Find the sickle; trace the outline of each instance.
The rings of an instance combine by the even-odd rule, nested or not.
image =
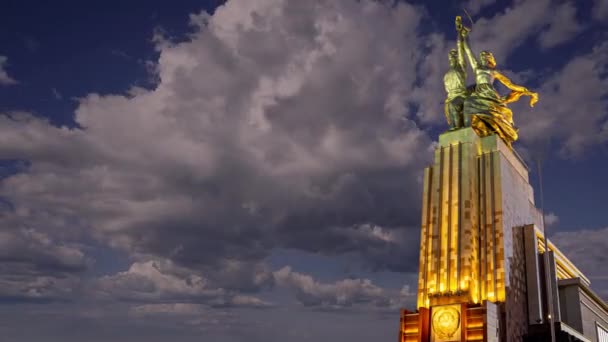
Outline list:
[[[465,8],[463,8],[463,10],[469,20],[471,24],[470,31],[472,31],[473,24],[474,24],[472,19],[468,12],[467,12]]]

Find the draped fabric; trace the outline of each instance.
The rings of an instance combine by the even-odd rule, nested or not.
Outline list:
[[[517,140],[518,136],[517,131],[513,125],[512,112],[504,103],[504,101],[498,94],[490,83],[476,84],[471,94],[466,99],[464,103],[463,115],[470,120],[471,126],[479,136],[484,137],[494,133],[498,135],[510,146],[513,141]]]

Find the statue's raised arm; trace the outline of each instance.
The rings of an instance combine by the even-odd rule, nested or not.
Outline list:
[[[469,29],[462,25],[462,20],[460,16],[456,16],[455,23],[457,34],[457,59],[458,63],[466,75],[466,63],[464,55],[465,54],[464,45],[464,39],[466,36],[466,34],[461,33],[464,29],[468,33]]]
[[[460,24],[461,27],[458,33],[462,42],[462,48],[464,52],[465,52],[471,66],[471,67],[475,72],[479,67],[480,61],[477,60],[472,52],[467,39],[470,29],[467,28],[461,25]]]
[[[472,53],[468,40],[468,34],[470,30],[461,25],[459,33],[462,37],[462,45],[475,75],[475,85],[470,88],[470,94],[465,98],[463,109],[464,126],[471,126],[481,137],[493,134],[499,135],[508,146],[518,138],[517,130],[514,126],[512,111],[505,105],[519,99],[523,94],[531,97],[530,103],[531,107],[538,101],[538,95],[524,87],[513,83],[509,78],[496,69],[496,62],[492,53],[485,51],[481,51],[478,58]],[[493,85],[495,79],[497,79],[512,91],[504,97],[499,95]]]

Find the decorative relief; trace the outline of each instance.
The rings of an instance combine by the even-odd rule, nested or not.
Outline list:
[[[451,305],[445,306],[433,307],[432,322],[433,342],[460,341],[461,333],[461,324],[460,305]]]

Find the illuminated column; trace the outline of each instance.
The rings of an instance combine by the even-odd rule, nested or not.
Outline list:
[[[469,294],[469,299],[474,302],[480,302],[477,282],[478,270],[478,216],[477,163],[480,146],[480,138],[471,130],[461,130],[442,135],[440,139],[440,145],[435,152],[433,165],[425,169],[424,173],[420,255],[420,265],[418,293],[418,307],[429,307],[429,295],[464,292]]]
[[[425,169],[424,175],[418,294],[418,308],[430,306],[429,298],[436,295],[449,296],[466,294],[469,303],[480,303],[484,300],[504,301],[508,284],[508,258],[512,256],[512,228],[535,222],[535,216],[532,190],[529,184],[527,168],[520,158],[496,136],[478,137],[472,129],[462,129],[442,134],[434,154],[434,164]]]
[[[461,211],[460,226],[461,236],[460,253],[461,257],[460,280],[460,289],[469,292],[471,301],[475,303],[480,303],[478,263],[479,265],[479,236],[478,227],[479,207],[478,198],[479,194],[478,187],[478,166],[477,157],[479,148],[477,141],[473,140],[473,142],[462,143],[461,172]]]

